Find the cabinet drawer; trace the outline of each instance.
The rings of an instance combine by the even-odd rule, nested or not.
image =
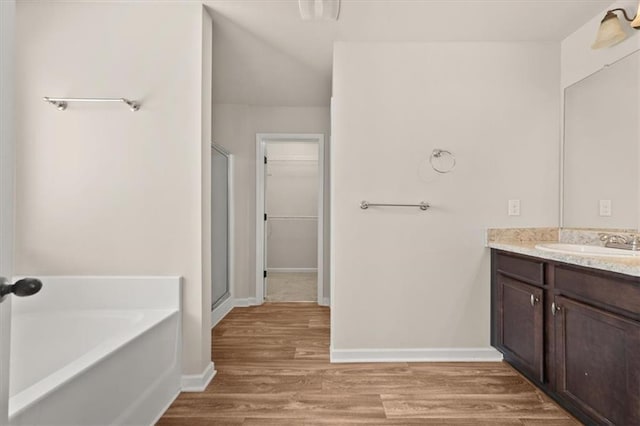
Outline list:
[[[602,274],[586,272],[558,266],[555,267],[555,288],[561,291],[571,293],[576,296],[579,296],[592,301],[597,304],[602,304],[628,311],[636,316],[640,315],[640,280],[629,280],[611,277]]]
[[[498,253],[496,257],[496,263],[498,272],[532,284],[543,285],[544,283],[544,262],[540,261],[507,255],[500,253]]]

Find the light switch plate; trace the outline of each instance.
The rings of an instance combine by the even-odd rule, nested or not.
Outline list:
[[[520,200],[518,199],[513,199],[508,201],[508,215],[511,216],[519,216],[520,214]]]
[[[611,216],[612,214],[612,205],[611,200],[599,200],[599,215],[602,216]]]

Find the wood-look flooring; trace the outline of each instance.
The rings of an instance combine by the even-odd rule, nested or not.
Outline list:
[[[564,426],[580,424],[505,363],[407,363],[329,364],[329,309],[312,304],[270,303],[255,307],[233,309],[212,331],[213,358],[217,374],[203,393],[181,393],[157,424],[164,426],[177,425],[335,425],[346,424],[381,425],[421,425]]]

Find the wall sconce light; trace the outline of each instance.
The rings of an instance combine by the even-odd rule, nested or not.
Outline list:
[[[630,18],[624,9],[620,8],[609,10],[601,22],[595,41],[591,47],[594,49],[599,49],[612,46],[622,41],[628,37],[624,30],[618,17],[615,12],[617,11],[621,11],[627,21],[631,23],[631,27],[640,31],[640,6],[639,4],[638,12],[634,18]]]
[[[340,0],[298,0],[299,9],[300,15],[303,20],[318,20],[323,19],[338,20],[340,9]]]

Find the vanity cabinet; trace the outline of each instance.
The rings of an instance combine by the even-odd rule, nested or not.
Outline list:
[[[635,425],[640,424],[640,324],[625,318],[559,295],[555,300],[556,355],[557,377],[555,390],[560,397],[567,400],[602,424]]]
[[[587,424],[640,425],[640,278],[509,253],[492,249],[492,345],[503,353],[505,361],[512,365],[578,418]]]
[[[504,353],[508,353],[512,363],[517,363],[521,369],[525,370],[532,376],[543,380],[543,314],[542,309],[544,297],[542,289],[510,278],[503,275],[498,275],[497,280],[498,319],[497,326],[497,336],[496,344]]]

